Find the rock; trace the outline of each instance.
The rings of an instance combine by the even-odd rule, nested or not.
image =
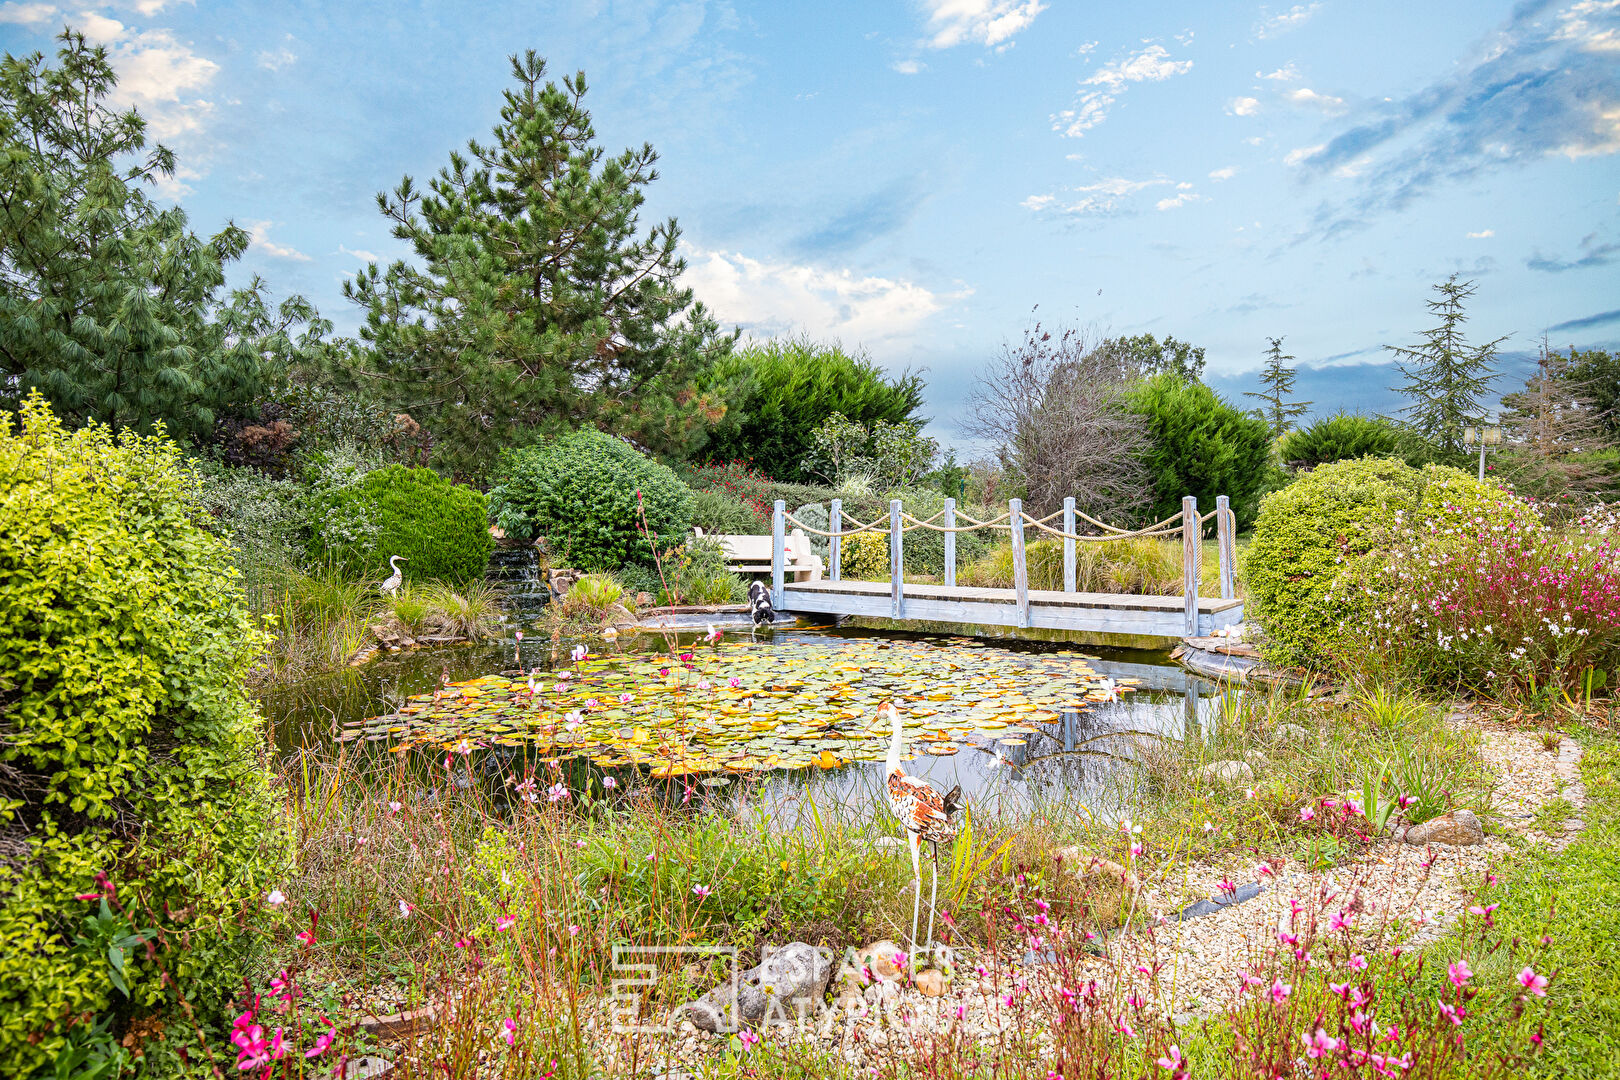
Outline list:
[[[1084,882],[1093,886],[1104,883],[1116,887],[1122,887],[1134,892],[1141,887],[1140,880],[1123,866],[1113,861],[1096,856],[1086,856],[1077,845],[1061,849],[1055,853]]]
[[[913,980],[916,987],[925,997],[940,997],[945,991],[945,976],[938,970],[930,969],[918,973]]]
[[[1481,822],[1471,810],[1459,809],[1413,826],[1405,833],[1404,840],[1407,844],[1422,845],[1433,843],[1456,845],[1474,845],[1484,842],[1484,832]]]
[[[356,1026],[358,1030],[382,1042],[395,1042],[419,1036],[434,1027],[438,1019],[436,1010],[429,1007],[381,1016],[370,1015],[363,1017]]]
[[[548,586],[554,599],[562,599],[582,575],[580,571],[569,569],[553,569],[548,571]]]
[[[875,979],[880,982],[891,982],[901,977],[901,969],[894,964],[893,958],[904,951],[894,942],[887,940],[881,940],[857,951],[855,957],[856,964],[863,969],[863,984],[866,980],[865,971],[870,971]]]
[[[1233,760],[1224,760],[1209,763],[1199,769],[1197,774],[1200,778],[1231,786],[1251,782],[1254,778],[1254,770],[1248,762]]]
[[[1291,723],[1284,723],[1277,726],[1273,733],[1274,738],[1278,740],[1308,744],[1315,740],[1314,733],[1299,725]]]
[[[734,982],[728,981],[677,1011],[701,1030],[709,1032],[734,1031],[744,1024],[757,1025],[768,1018],[772,1022],[788,1022],[797,1015],[812,1014],[819,1010],[833,967],[831,952],[802,942],[794,942],[767,952],[761,964],[742,973]]]
[[[617,627],[632,626],[638,626],[639,622],[635,615],[621,604],[615,603],[608,608],[608,615],[604,622]]]
[[[654,598],[652,594],[645,591],[636,593],[634,602],[637,608],[645,608],[653,606],[654,602]]]
[[[883,836],[871,841],[870,845],[874,850],[886,852],[906,853],[910,850],[907,842],[897,837]]]
[[[1263,754],[1257,751],[1250,751],[1245,754],[1245,761],[1249,764],[1252,769],[1257,771],[1269,768],[1271,764],[1271,760]]]
[[[338,1075],[344,1080],[374,1080],[391,1074],[394,1068],[394,1063],[380,1057],[368,1055],[355,1058],[346,1058]]]

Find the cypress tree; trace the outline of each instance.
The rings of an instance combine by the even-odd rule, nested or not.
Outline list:
[[[427,426],[435,438],[434,464],[463,476],[482,478],[504,447],[588,424],[621,435],[654,453],[683,458],[702,445],[712,427],[726,423],[728,386],[700,388],[699,380],[734,342],[677,281],[686,264],[677,254],[679,231],[674,219],[639,230],[644,188],[658,177],[651,145],[606,157],[582,102],[587,90],[584,73],[547,82],[545,62],[532,50],[511,59],[513,81],[488,144],[472,140],[421,191],[409,175],[376,202],[413,254],[381,271],[374,262],[344,287],[346,296],[366,309],[365,350],[348,367],[348,375]]]
[[[1294,419],[1307,411],[1312,401],[1288,401],[1287,398],[1293,391],[1298,371],[1287,363],[1297,358],[1281,353],[1282,338],[1269,338],[1267,360],[1261,374],[1261,381],[1265,389],[1260,392],[1245,392],[1245,396],[1259,398],[1264,404],[1255,412],[1268,422],[1273,440],[1294,429]]]
[[[1463,427],[1478,422],[1485,414],[1484,398],[1497,376],[1493,369],[1498,347],[1506,337],[1473,346],[1464,339],[1465,303],[1477,291],[1474,282],[1460,282],[1456,273],[1433,287],[1438,296],[1426,302],[1439,324],[1420,333],[1421,342],[1414,347],[1384,346],[1398,357],[1397,365],[1405,378],[1402,386],[1391,388],[1407,397],[1412,402],[1401,411],[1412,431],[1436,447],[1444,457],[1455,460],[1464,456]]]

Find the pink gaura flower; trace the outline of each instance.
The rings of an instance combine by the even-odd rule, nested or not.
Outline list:
[[[313,1047],[303,1054],[306,1059],[312,1059],[320,1056],[325,1053],[336,1040],[336,1034],[335,1027],[331,1027],[326,1031],[317,1036]]]
[[[271,890],[267,896],[266,903],[273,907],[278,906],[285,902],[285,896],[279,888]]]
[[[1292,988],[1290,984],[1285,983],[1278,977],[1274,981],[1271,987],[1270,992],[1274,1003],[1281,1004],[1287,1000],[1291,993]]]
[[[1158,1058],[1157,1063],[1160,1068],[1170,1071],[1172,1075],[1172,1080],[1185,1080],[1188,1074],[1186,1062],[1181,1053],[1178,1045],[1173,1044],[1164,1056]]]
[[[757,1044],[760,1040],[760,1036],[756,1033],[748,1029],[744,1029],[738,1033],[738,1037],[744,1048],[748,1048]]]
[[[1299,814],[1301,822],[1307,822],[1312,820],[1316,815],[1314,808],[1310,807],[1305,807],[1300,810]]]
[[[399,918],[408,918],[415,909],[414,905],[410,904],[403,900],[398,901],[399,911]]]
[[[1466,1009],[1442,1001],[1438,1004],[1442,1013],[1454,1026],[1460,1026],[1467,1014]]]
[[[515,1037],[517,1028],[517,1024],[515,1018],[506,1018],[502,1024],[501,1037],[509,1047],[515,1045]]]
[[[1364,957],[1359,954],[1353,954],[1347,962],[1347,966],[1354,970],[1358,971],[1365,970],[1367,966],[1367,962]]]
[[[1466,960],[1460,959],[1447,967],[1448,979],[1458,988],[1464,987],[1473,975]]]
[[[295,935],[297,940],[306,946],[312,946],[315,942],[315,937],[313,929],[301,931]]]
[[[498,932],[502,932],[511,929],[515,924],[518,918],[514,915],[503,915],[498,917],[495,922],[495,928]]]
[[[1302,1034],[1301,1038],[1305,1045],[1307,1056],[1313,1058],[1321,1058],[1329,1055],[1339,1047],[1339,1040],[1328,1035],[1320,1026],[1312,1035]]]
[[[1544,976],[1536,973],[1532,967],[1527,966],[1518,974],[1517,978],[1521,985],[1532,994],[1539,997],[1545,997],[1549,980]]]
[[[700,884],[692,886],[692,893],[699,898],[704,898],[710,895],[712,890],[709,886]]]

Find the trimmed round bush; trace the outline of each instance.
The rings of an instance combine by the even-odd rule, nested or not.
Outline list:
[[[1364,597],[1355,590],[1333,594],[1333,585],[1342,573],[1389,542],[1394,527],[1400,522],[1457,530],[1486,518],[1535,520],[1535,510],[1502,490],[1449,467],[1429,465],[1420,470],[1391,459],[1365,458],[1325,464],[1264,499],[1243,566],[1248,614],[1265,629],[1267,657],[1281,663],[1307,665],[1329,662],[1348,640],[1342,629],[1365,621]]]
[[[459,585],[482,578],[494,548],[484,495],[474,489],[452,483],[430,469],[393,465],[367,473],[359,483],[334,491],[325,501],[326,516],[313,527],[317,558],[323,558],[347,574],[381,578],[389,574],[389,556],[398,555],[407,560],[401,565],[408,581],[437,580]],[[357,542],[324,527],[326,522],[345,522],[363,518],[375,528],[373,537]]]
[[[1319,418],[1306,426],[1288,433],[1281,439],[1278,448],[1279,459],[1289,465],[1301,468],[1311,468],[1336,461],[1366,457],[1397,457],[1401,439],[1398,429],[1387,419],[1348,413]]]
[[[490,493],[490,508],[496,522],[510,536],[524,538],[545,537],[555,559],[579,569],[613,571],[626,564],[651,562],[653,544],[661,551],[681,543],[692,524],[692,493],[671,469],[644,456],[622,440],[593,429],[586,429],[505,455]],[[652,541],[643,532],[638,495],[639,491]]]
[[[115,1039],[125,1018],[157,1010],[180,993],[203,1020],[218,1017],[240,984],[245,923],[281,870],[286,848],[256,740],[257,718],[244,678],[268,639],[250,619],[228,544],[210,533],[194,496],[197,480],[171,441],[91,425],[69,434],[36,396],[22,406],[20,431],[0,415],[0,1076],[25,1076],[53,1060],[86,1016],[112,1016]],[[124,939],[139,933],[152,942],[157,958]],[[123,940],[119,966],[109,948]]]

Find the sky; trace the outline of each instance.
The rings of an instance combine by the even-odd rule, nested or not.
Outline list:
[[[722,322],[754,337],[805,334],[864,352],[887,371],[923,371],[933,435],[963,446],[964,404],[980,371],[1034,319],[1103,334],[1168,333],[1206,348],[1209,383],[1242,404],[1272,336],[1301,364],[1298,392],[1319,412],[1396,408],[1387,344],[1410,344],[1426,325],[1431,286],[1455,272],[1477,284],[1468,330],[1477,341],[1506,337],[1503,391],[1513,389],[1535,344],[1613,347],[1620,342],[1620,0],[1550,2],[1318,0],[1297,4],[955,0],[422,3],[215,3],[208,0],[122,0],[109,4],[0,2],[0,48],[13,54],[46,50],[65,23],[106,45],[121,79],[115,98],[149,117],[151,134],[178,152],[181,169],[164,189],[205,233],[234,220],[255,238],[234,276],[262,275],[276,294],[304,293],[345,333],[363,321],[340,287],[366,261],[404,256],[374,198],[409,175],[422,182],[497,121],[511,54],[535,48],[556,76],[584,70],[598,137],[610,153],[649,141],[660,154],[659,180],[648,188],[644,222],[679,219],[689,284]]]

